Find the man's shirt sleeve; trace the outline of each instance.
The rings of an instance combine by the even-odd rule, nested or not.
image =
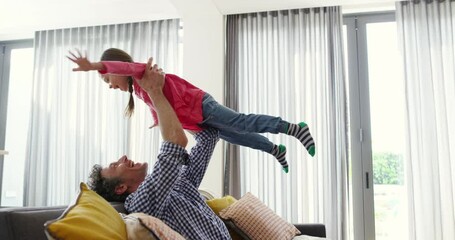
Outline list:
[[[198,189],[204,176],[213,153],[214,149],[219,138],[219,131],[211,128],[203,130],[195,135],[196,144],[191,150],[189,157],[188,169],[186,171],[186,178]]]
[[[166,205],[166,201],[179,179],[183,164],[185,164],[188,160],[188,155],[185,149],[178,145],[168,142],[164,142],[161,147],[157,162],[155,163],[153,171],[150,175],[147,175],[144,181],[134,193],[130,194],[126,200],[125,207],[128,212],[143,212],[149,214],[153,214],[154,216],[159,218],[163,211]]]

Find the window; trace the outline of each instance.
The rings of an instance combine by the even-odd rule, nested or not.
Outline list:
[[[0,121],[0,149],[4,149],[8,151],[9,155],[0,156],[0,205],[5,206],[23,206],[24,176],[25,160],[30,109],[31,103],[31,98],[33,62],[33,50],[31,41],[22,41],[24,42],[0,43],[1,52],[0,89],[1,95],[0,110],[1,114]]]
[[[351,172],[349,181],[352,188],[352,198],[350,205],[353,222],[349,231],[351,239],[375,239],[379,240],[408,239],[407,208],[404,161],[403,156],[405,149],[404,144],[405,104],[404,83],[401,62],[402,58],[398,50],[396,25],[393,13],[388,13],[345,17],[345,50],[347,57],[346,71],[349,79],[350,137],[350,160]]]

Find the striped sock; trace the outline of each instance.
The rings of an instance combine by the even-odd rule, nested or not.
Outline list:
[[[274,146],[271,153],[278,161],[281,165],[283,169],[284,172],[288,173],[288,164],[286,160],[286,148],[284,145],[280,144],[278,147],[278,145],[274,145]]]
[[[310,133],[309,128],[307,124],[303,122],[298,123],[300,124],[296,124],[290,123],[288,129],[287,134],[296,137],[305,147],[310,155],[313,156],[315,155],[315,145],[314,140]]]

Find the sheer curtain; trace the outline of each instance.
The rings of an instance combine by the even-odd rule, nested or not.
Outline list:
[[[316,142],[316,154],[314,158],[310,157],[301,143],[295,138],[285,135],[267,135],[274,143],[284,143],[287,147],[287,159],[290,165],[290,174],[284,174],[276,160],[269,154],[239,146],[239,157],[228,147],[226,163],[230,168],[231,177],[226,183],[234,184],[224,189],[231,191],[240,188],[240,195],[250,191],[279,215],[293,223],[326,223],[328,237],[341,240],[343,233],[346,183],[346,103],[342,45],[342,21],[339,7],[290,10],[227,16],[227,71],[226,80],[227,95],[226,104],[245,113],[260,113],[278,116],[291,122],[305,121],[309,125]],[[240,169],[233,167],[237,163]]]
[[[26,161],[24,206],[56,205],[68,204],[76,195],[79,182],[87,180],[90,169],[95,164],[107,164],[126,154],[133,160],[146,161],[153,165],[159,147],[160,137],[157,129],[148,129],[152,124],[152,117],[146,105],[136,98],[135,112],[131,119],[124,117],[124,110],[128,102],[129,93],[109,89],[96,72],[72,72],[74,64],[67,59],[68,50],[80,49],[82,53],[86,52],[90,60],[97,61],[105,49],[115,47],[126,51],[138,62],[146,62],[149,57],[153,57],[155,62],[168,72],[178,73],[179,46],[179,19],[168,20],[54,30],[35,32],[35,56],[32,98],[32,108]]]
[[[400,42],[404,58],[407,113],[407,152],[406,161],[408,172],[407,176],[409,201],[410,239],[455,239],[455,113],[455,5],[455,1],[414,1],[397,3],[397,20]]]

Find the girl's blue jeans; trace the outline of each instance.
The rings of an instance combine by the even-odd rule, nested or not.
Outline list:
[[[274,144],[269,139],[258,133],[285,133],[288,123],[279,117],[275,117],[266,115],[254,114],[250,114],[246,115],[235,111],[225,106],[220,104],[209,94],[205,93],[202,104],[203,118],[202,127],[210,127],[218,129],[220,133],[220,138],[225,140],[233,144],[244,146],[270,153],[272,151]]]

